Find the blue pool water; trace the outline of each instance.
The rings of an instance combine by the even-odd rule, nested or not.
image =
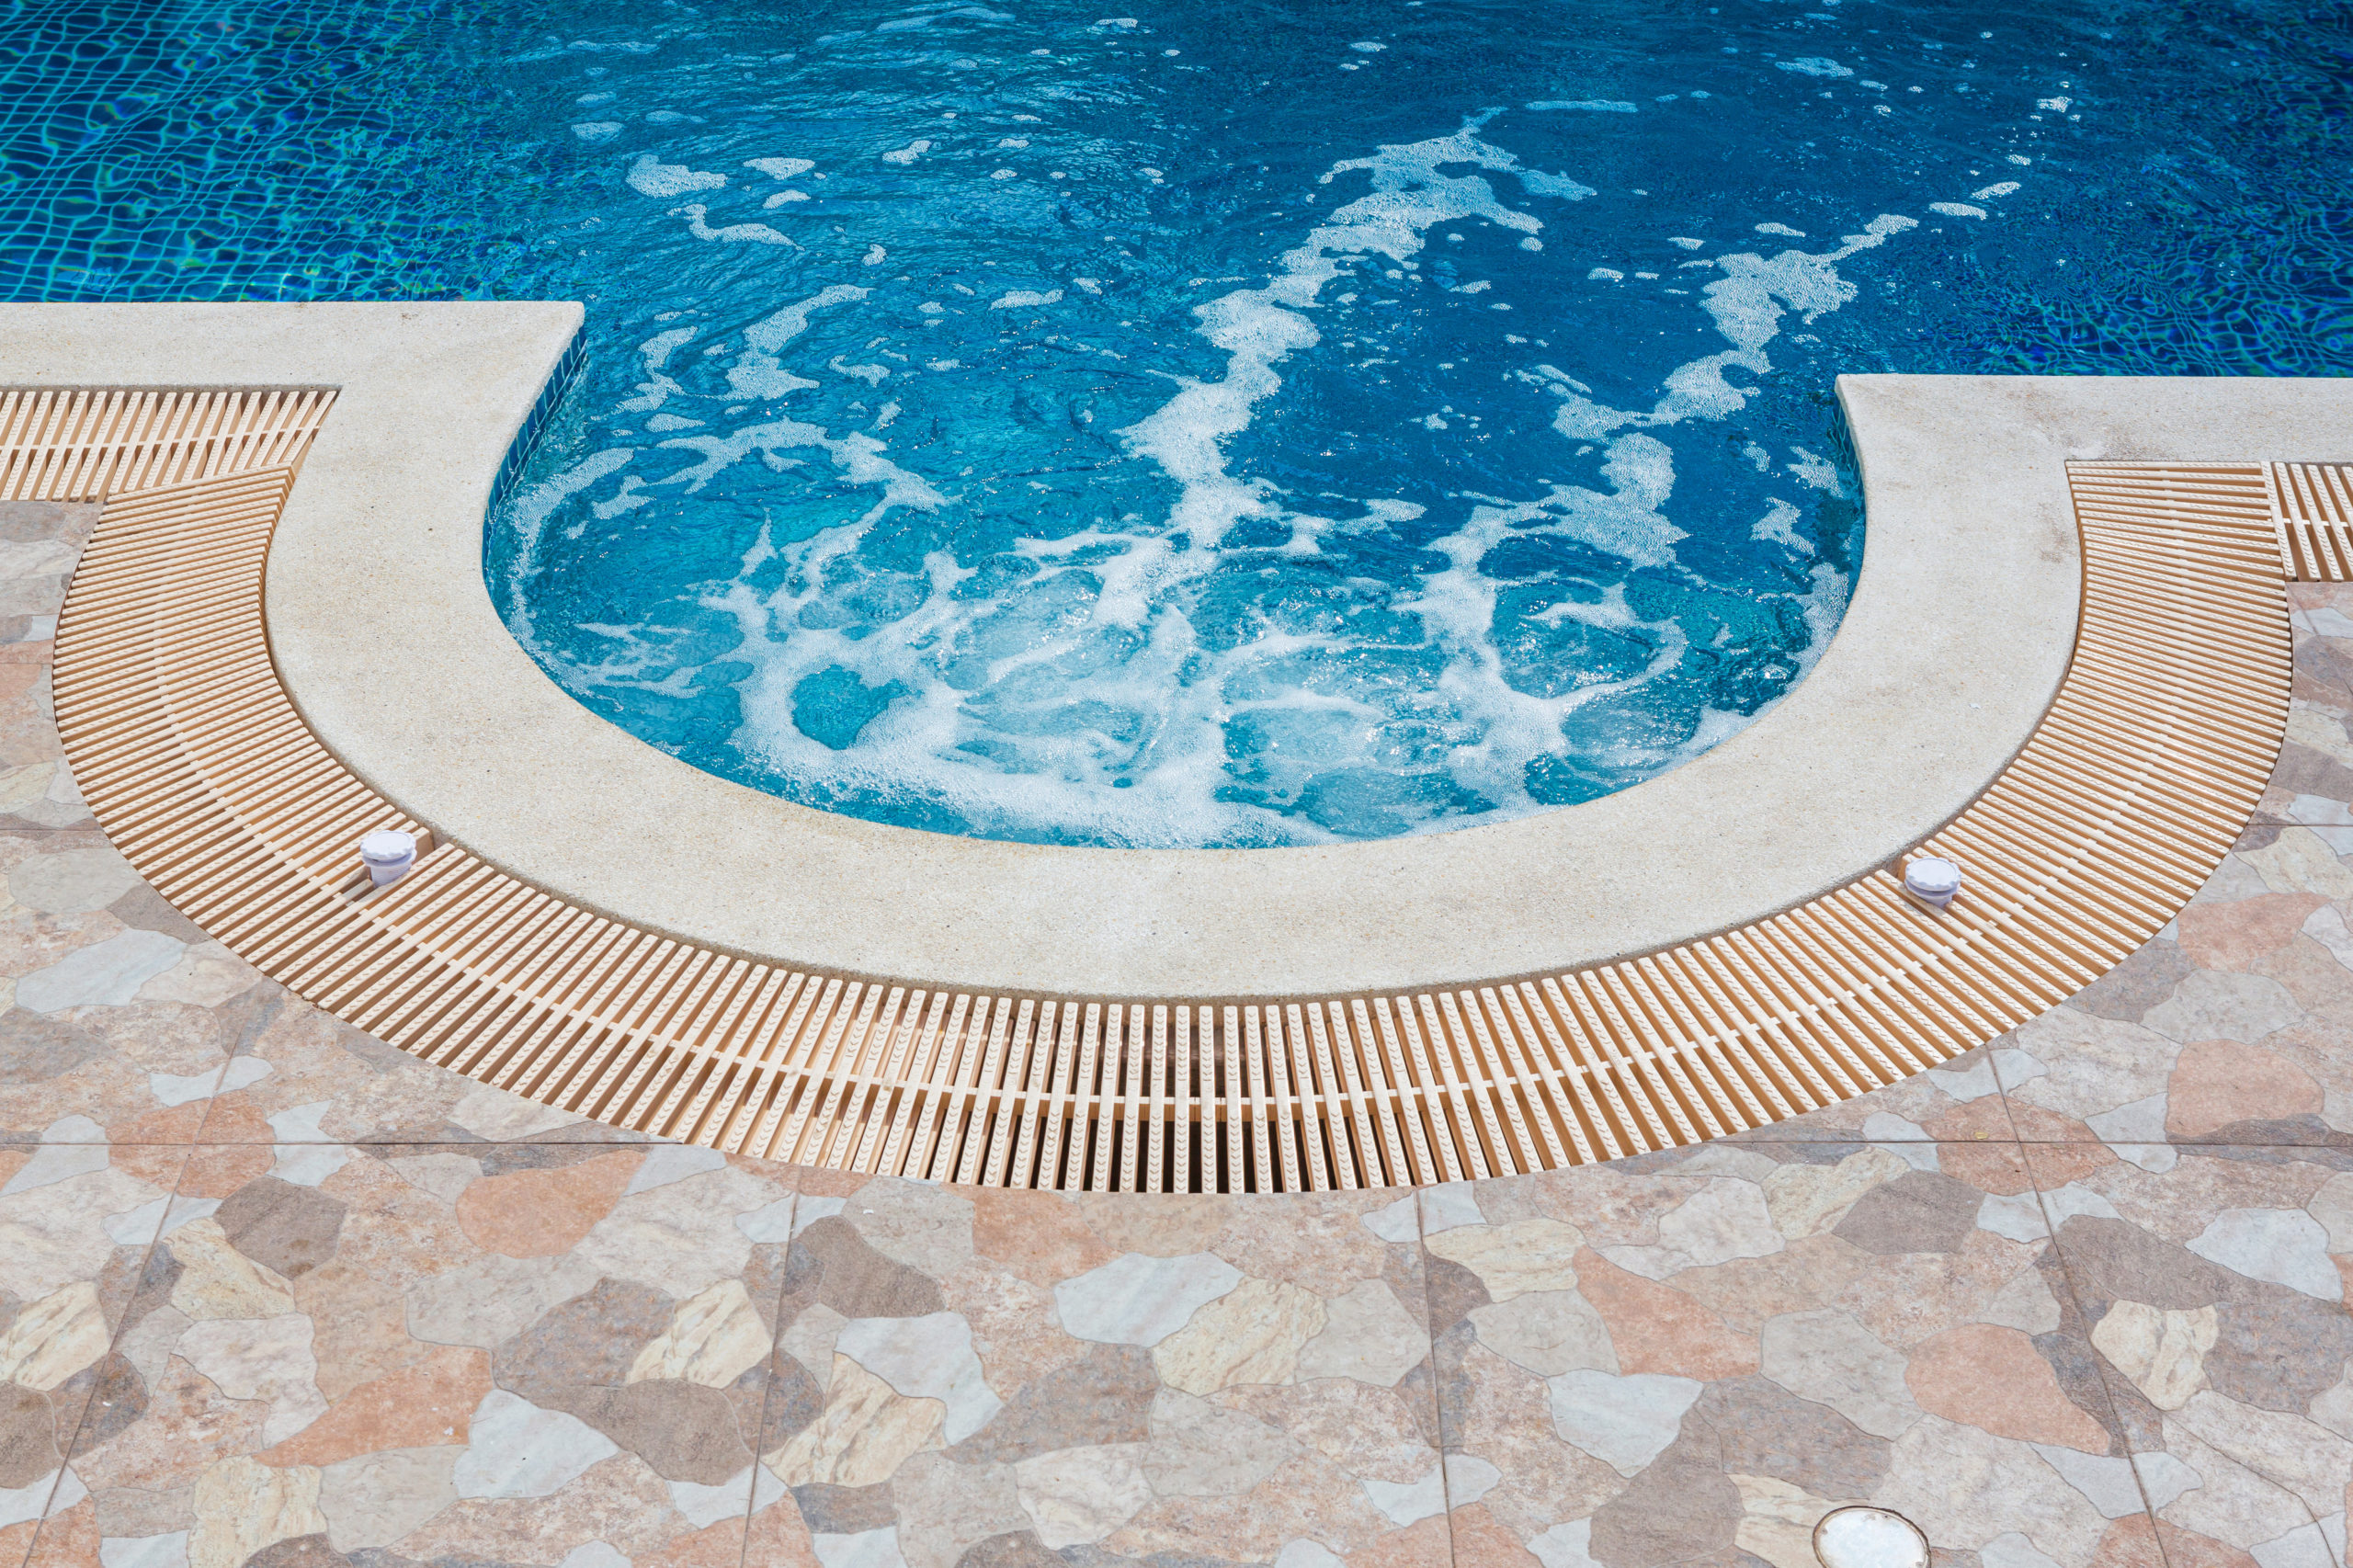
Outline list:
[[[1847,370],[2343,374],[2353,362],[2347,13],[2294,4],[1500,3],[1179,4],[1120,14],[1014,0],[782,7],[742,2],[107,6],[15,3],[0,10],[0,298],[583,298],[588,304],[586,367],[484,540],[488,586],[524,645],[580,701],[699,767],[813,805],[944,832],[1065,843],[1248,846],[1373,837],[1499,821],[1626,788],[1736,733],[1813,666],[1853,588],[1864,528],[1830,390]]]

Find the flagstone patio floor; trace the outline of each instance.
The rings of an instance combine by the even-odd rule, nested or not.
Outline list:
[[[2289,741],[2256,823],[2176,925],[2067,1005],[1935,1072],[1755,1134],[1635,1160],[1463,1186],[1304,1197],[1097,1197],[930,1186],[734,1159],[583,1122],[406,1057],[266,982],[165,903],[110,847],[74,791],[48,708],[49,637],[93,507],[0,506],[0,1568],[1198,1568],[1276,1562],[1282,1568],[1813,1568],[1810,1528],[1835,1504],[1875,1502],[1920,1524],[1941,1568],[2319,1568],[2343,1561],[2353,1462],[2353,1323],[2344,1308],[2353,1224],[2353,588],[2294,585],[2298,674]]]

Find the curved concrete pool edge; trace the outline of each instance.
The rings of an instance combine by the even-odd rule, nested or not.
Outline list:
[[[371,625],[353,628],[339,570],[349,519],[310,517],[301,490],[336,477],[324,440],[273,551],[268,585],[271,631],[290,691],[332,749],[423,821],[535,883],[632,924],[756,958],[902,976],[912,982],[1074,993],[1266,996],[1493,978],[1643,951],[1787,908],[1883,862],[1958,812],[2025,741],[2063,672],[2078,588],[2063,483],[2052,469],[2040,494],[1969,535],[1940,528],[1930,504],[1874,530],[1857,601],[1824,662],[1792,699],[1734,741],[1668,777],[1603,801],[1518,823],[1381,843],[1283,851],[1116,851],[1010,845],[921,834],[805,810],[689,768],[584,710],[531,665],[497,619],[473,560],[418,515],[391,550],[417,561],[414,596],[380,604]],[[1936,582],[1966,583],[1961,614],[1927,638],[1906,625],[1905,597]],[[1743,824],[1740,870],[1725,877],[1720,823]]]
[[[423,821],[529,881],[633,924],[757,957],[1003,990],[1229,996],[1399,987],[1562,968],[1680,941],[1782,910],[1881,864],[1963,809],[2031,733],[2066,665],[2078,582],[2062,462],[2069,457],[2301,456],[2321,446],[2342,385],[1869,377],[1841,382],[1865,468],[1872,525],[1861,585],[1843,631],[1811,679],[1745,733],[1677,772],[1604,801],[1495,828],[1327,849],[1235,852],[1069,850],[945,838],[812,812],[688,768],[582,710],[540,674],[499,622],[479,573],[479,515],[501,458],[577,326],[577,306],[449,306],[11,307],[0,312],[0,381],[37,384],[335,383],[346,390],[297,486],[270,557],[268,622],[280,673],[309,723],[355,771]]]

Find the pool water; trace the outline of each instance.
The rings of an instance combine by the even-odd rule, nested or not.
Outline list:
[[[0,296],[17,299],[576,298],[588,301],[586,367],[485,536],[484,575],[502,615],[548,673],[586,706],[698,767],[816,807],[942,832],[1057,843],[1214,846],[1354,840],[1499,822],[1625,789],[1725,740],[1790,691],[1822,655],[1857,578],[1864,525],[1831,393],[1841,371],[2342,374],[2353,364],[2347,17],[2292,5],[1503,4],[1182,5],[1125,16],[1025,3],[834,6],[574,4],[129,7],[14,5],[0,14],[8,172],[0,191]]]

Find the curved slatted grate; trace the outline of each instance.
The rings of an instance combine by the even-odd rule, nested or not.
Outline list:
[[[2270,464],[2273,507],[2283,569],[2293,581],[2353,581],[2353,464],[2283,463]]]
[[[1449,991],[1230,1005],[949,993],[767,966],[635,929],[574,907],[446,843],[389,890],[369,891],[350,846],[369,827],[410,824],[312,739],[273,675],[259,615],[264,555],[291,476],[284,468],[114,496],[76,574],[57,642],[59,721],[83,791],[122,851],[177,907],[296,994],[422,1057],[551,1105],[651,1133],[782,1160],[970,1183],[1101,1190],[1303,1190],[1488,1177],[1681,1145],[1807,1111],[1938,1063],[2035,1015],[2111,967],[2165,923],[2217,864],[2264,788],[2285,722],[2290,651],[2268,475],[2248,466],[2072,466],[2086,582],[2077,653],[2052,710],[2013,766],[1924,850],[1956,858],[1969,873],[1965,895],[1941,916],[1908,900],[1891,869],[1758,924],[1620,964]]]
[[[334,401],[331,388],[193,390],[116,389],[0,389],[0,500],[73,501],[214,476],[298,463]]]

